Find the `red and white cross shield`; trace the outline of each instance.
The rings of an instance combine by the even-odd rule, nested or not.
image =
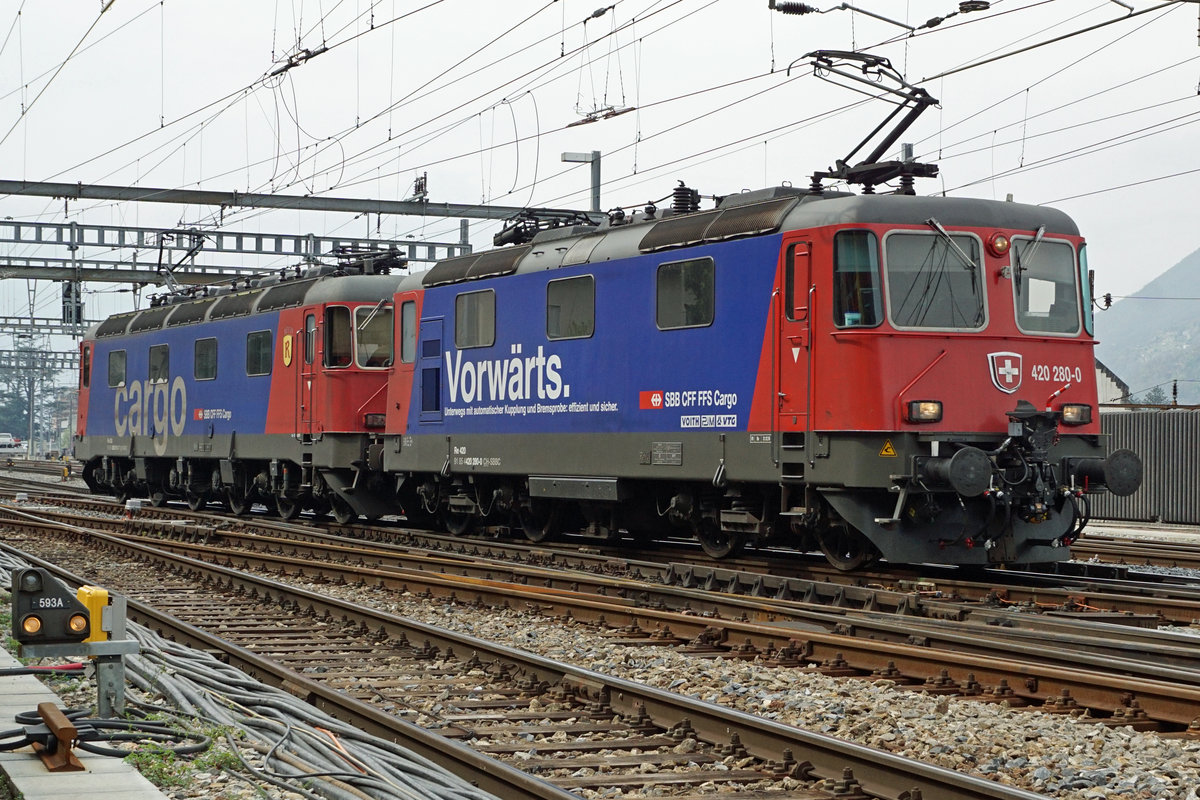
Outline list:
[[[988,353],[988,359],[991,379],[996,388],[1003,392],[1011,394],[1020,387],[1022,376],[1022,354],[1011,352]]]

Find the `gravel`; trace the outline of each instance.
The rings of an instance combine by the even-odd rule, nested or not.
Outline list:
[[[510,645],[556,659],[895,753],[1067,800],[1096,800],[1106,798],[1200,800],[1200,740],[1174,738],[1106,726],[1088,718],[1054,715],[965,699],[952,699],[902,690],[888,681],[835,679],[797,668],[766,667],[752,662],[698,658],[664,647],[632,647],[612,643],[591,628],[573,621],[550,620],[516,610],[494,609],[483,612],[467,606],[376,589],[305,584],[311,590],[334,594],[424,622]],[[288,795],[270,787],[251,788],[229,777],[219,786],[198,784],[168,794],[179,800],[257,797],[290,800]]]

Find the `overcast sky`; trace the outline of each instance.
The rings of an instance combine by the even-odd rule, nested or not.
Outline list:
[[[815,49],[865,49],[888,58],[899,72],[940,100],[905,135],[920,159],[940,164],[940,178],[918,182],[917,191],[1055,205],[1074,217],[1088,242],[1099,294],[1129,295],[1197,248],[1194,198],[1200,181],[1195,123],[1200,119],[1199,5],[1127,0],[1137,13],[1112,0],[995,0],[988,10],[955,14],[959,4],[942,0],[859,0],[857,7],[916,27],[939,15],[946,21],[910,36],[905,28],[850,10],[791,17],[767,10],[767,0],[619,0],[595,18],[600,0],[152,0],[116,0],[103,15],[100,0],[0,0],[0,178],[392,199],[406,199],[416,176],[427,173],[431,201],[587,208],[589,166],[560,163],[562,151],[603,152],[603,209],[662,200],[680,180],[708,196],[787,182],[806,186],[810,174],[845,156],[891,107],[815,77],[804,55]],[[239,210],[224,214],[226,229],[457,241],[458,220]],[[0,198],[0,218],[160,226],[217,224],[216,210],[199,206],[78,202],[7,196]],[[90,319],[133,307],[131,295],[100,284],[88,286],[86,314]],[[29,311],[25,280],[2,280],[0,315],[22,315]],[[58,316],[58,285],[40,282],[38,316]],[[65,257],[66,252],[0,244],[0,255]],[[473,221],[475,247],[489,247],[497,223]],[[955,70],[1061,37],[1070,38],[962,71]],[[299,52],[329,49],[272,76]],[[585,124],[574,124],[623,108],[631,111]],[[113,258],[119,254],[90,250],[84,257]]]

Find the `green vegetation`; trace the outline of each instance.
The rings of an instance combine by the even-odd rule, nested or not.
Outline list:
[[[197,732],[208,737],[214,744],[204,752],[194,757],[181,756],[153,745],[133,751],[124,758],[153,784],[161,788],[188,786],[196,772],[223,771],[238,772],[242,767],[241,761],[235,753],[216,743],[223,741],[226,733],[236,733],[225,727],[203,727]]]

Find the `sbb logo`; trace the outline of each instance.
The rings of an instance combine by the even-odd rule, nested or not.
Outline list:
[[[639,398],[639,408],[645,410],[658,410],[663,408],[664,404],[663,400],[664,392],[661,390],[653,391],[641,391]]]

